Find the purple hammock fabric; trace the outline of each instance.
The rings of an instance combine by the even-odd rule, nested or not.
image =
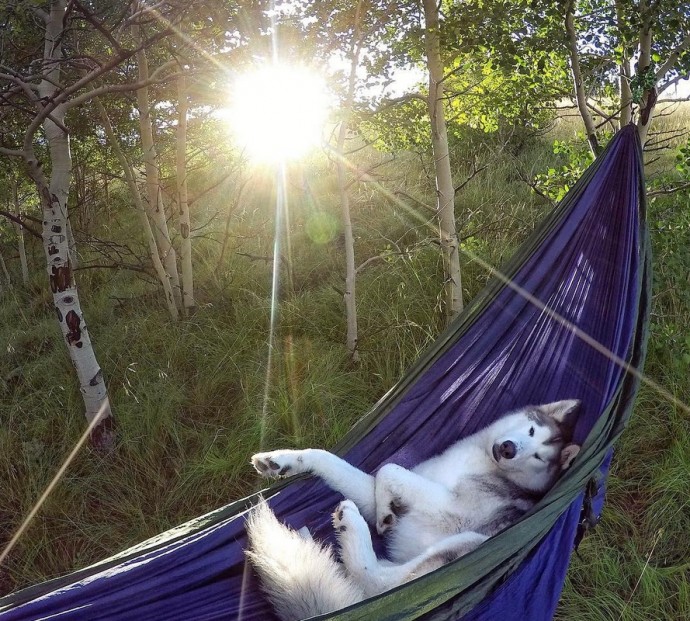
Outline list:
[[[324,618],[372,620],[397,619],[530,620],[551,619],[559,598],[580,517],[585,485],[593,477],[600,482],[594,510],[601,512],[603,485],[614,441],[629,415],[638,381],[621,364],[640,368],[643,359],[649,296],[648,245],[645,227],[641,153],[635,127],[629,126],[620,131],[571,192],[503,270],[529,299],[495,279],[373,411],[342,441],[341,455],[369,472],[390,461],[411,467],[518,406],[576,397],[584,402],[576,429],[576,440],[585,444],[575,465],[532,514],[458,561],[391,592]],[[260,620],[275,619],[244,559],[244,511],[254,497],[227,506],[89,568],[0,599],[0,621],[53,620]],[[315,479],[304,477],[275,485],[265,492],[278,516],[297,528],[306,525],[316,537],[331,540],[330,514],[340,497]],[[573,331],[573,326],[611,352],[615,360]]]

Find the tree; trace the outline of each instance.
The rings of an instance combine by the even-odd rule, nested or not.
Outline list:
[[[577,2],[570,0],[565,7],[565,27],[567,35],[567,48],[573,74],[573,90],[591,149],[596,154],[599,149],[597,137],[599,127],[595,122],[595,114],[606,119],[617,116],[618,128],[635,120],[642,143],[646,142],[656,106],[658,95],[677,82],[681,77],[690,75],[690,8],[686,3],[640,0],[636,3],[616,2]],[[601,105],[591,105],[588,92],[597,90],[596,80],[619,87],[613,105],[607,110]],[[589,56],[587,67],[600,67],[599,72],[590,71],[587,76],[582,66],[583,55]],[[599,92],[609,94],[612,89],[599,88]],[[595,41],[597,46],[591,49]]]
[[[113,34],[114,28],[133,23],[148,14],[136,4],[101,7],[99,16],[77,1],[50,0],[45,11],[29,2],[21,2],[8,9],[5,23],[17,36],[15,46],[17,51],[0,73],[2,84],[0,119],[3,127],[0,154],[22,158],[37,189],[42,212],[43,238],[50,287],[58,321],[79,382],[94,445],[103,448],[112,447],[114,440],[114,424],[103,374],[96,358],[84,317],[70,254],[69,239],[68,201],[72,168],[67,113],[101,94],[144,88],[153,77],[137,83],[122,81],[122,74],[111,84],[100,83],[140,50],[135,47],[123,47]],[[43,52],[37,62],[31,56],[40,39],[31,27],[33,18],[39,18],[46,28],[41,35]],[[170,34],[173,30],[167,25],[139,44],[143,48]]]
[[[426,62],[428,74],[428,112],[431,125],[431,138],[435,171],[437,199],[437,211],[439,222],[439,234],[444,266],[446,316],[452,317],[463,309],[462,285],[459,256],[459,244],[455,216],[455,189],[453,183],[444,104],[444,83],[446,78],[441,51],[441,35],[439,5],[436,0],[423,0],[425,26],[424,35]]]
[[[586,138],[594,155],[600,151],[603,131],[636,122],[643,145],[647,140],[659,95],[690,73],[690,9],[686,3],[645,0],[630,2],[615,0],[569,0],[564,3],[551,0],[521,0],[511,3],[488,1],[457,6],[453,19],[458,25],[462,15],[491,14],[492,20],[465,19],[466,23],[474,24],[471,29],[474,42],[485,41],[487,48],[502,66],[514,68],[525,81],[544,85],[543,96],[553,101],[566,96],[574,102],[583,121]],[[565,84],[561,78],[564,65],[570,70],[570,85]]]
[[[447,102],[443,86],[448,78],[441,39],[442,31],[440,7],[434,0],[423,1],[421,14],[417,2],[396,2],[382,0],[366,2],[366,10],[359,10],[362,3],[308,2],[297,3],[310,25],[307,29],[311,43],[323,57],[336,54],[345,59],[349,68],[343,80],[341,100],[345,116],[353,117],[350,110],[371,115],[371,108],[381,103],[373,93],[375,88],[389,83],[394,69],[424,62],[428,76],[428,88],[426,93],[412,95],[425,100],[429,124],[428,128],[433,156],[436,191],[436,215],[439,225],[439,235],[444,267],[445,312],[448,319],[463,309],[462,287],[455,213],[455,191],[453,186],[446,120]],[[350,265],[345,294],[346,306],[354,304],[352,258],[346,256],[346,264]],[[349,309],[348,347],[352,348],[353,315]],[[353,74],[359,66],[367,71],[367,78],[356,80]],[[289,14],[290,26],[294,28],[294,14]],[[346,200],[341,191],[341,205]],[[348,227],[345,223],[346,247]]]
[[[154,136],[152,116],[152,107],[150,103],[149,90],[150,73],[146,50],[142,44],[143,40],[140,23],[133,22],[131,28],[134,41],[137,48],[136,57],[139,81],[143,84],[136,92],[141,144],[145,168],[147,195],[147,212],[152,224],[156,245],[172,291],[176,309],[181,309],[181,291],[177,263],[177,254],[171,240],[160,178],[158,156]]]
[[[194,288],[192,260],[191,222],[190,218],[187,177],[187,132],[188,98],[187,79],[184,70],[181,66],[177,81],[178,99],[178,115],[176,145],[176,183],[181,241],[182,287],[182,304],[185,315],[192,315],[197,307],[194,298]]]
[[[158,247],[145,204],[138,187],[133,167],[127,158],[116,136],[106,110],[101,101],[97,97],[94,102],[98,110],[105,133],[122,167],[126,182],[138,213],[148,248],[150,259],[163,290],[167,307],[172,319],[177,321],[178,315],[178,310],[169,276],[164,267],[160,257]]]
[[[343,225],[346,261],[345,290],[343,296],[345,302],[347,330],[346,335],[346,345],[352,361],[356,364],[359,360],[357,316],[356,305],[356,275],[354,239],[350,208],[349,186],[347,181],[345,159],[345,148],[349,123],[355,96],[357,70],[360,60],[360,55],[363,41],[361,31],[362,12],[366,10],[363,0],[359,0],[357,4],[354,22],[354,30],[348,55],[350,62],[346,94],[342,106],[336,148],[337,153],[336,166]]]

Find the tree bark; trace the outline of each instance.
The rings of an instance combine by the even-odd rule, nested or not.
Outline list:
[[[587,99],[582,72],[580,64],[577,43],[577,35],[574,22],[574,7],[575,3],[571,0],[568,5],[566,14],[565,27],[568,40],[568,47],[575,94],[577,106],[585,127],[587,139],[592,152],[596,157],[601,150],[598,141],[595,124],[587,105]]]
[[[342,108],[342,118],[339,128],[336,146],[337,151],[336,164],[337,177],[342,218],[345,250],[345,289],[343,295],[346,311],[346,346],[353,364],[359,362],[358,339],[358,327],[356,303],[356,275],[354,239],[350,208],[350,201],[344,157],[347,132],[353,104],[356,84],[356,73],[359,62],[361,47],[361,24],[362,0],[357,3],[355,18],[354,31],[350,54],[350,72],[348,78],[348,87],[345,100]]]
[[[463,309],[462,285],[459,256],[459,242],[456,229],[454,199],[455,193],[452,178],[445,111],[443,106],[444,86],[443,66],[440,50],[440,26],[437,0],[423,0],[425,22],[425,47],[429,80],[428,109],[431,125],[432,146],[436,179],[437,205],[440,233],[440,242],[443,256],[445,300],[445,312],[448,320]]]
[[[123,170],[127,184],[134,200],[137,211],[139,215],[145,237],[147,242],[150,258],[163,289],[167,307],[172,319],[176,321],[179,317],[177,305],[175,303],[173,291],[170,279],[161,261],[156,243],[155,237],[147,214],[147,210],[138,188],[133,170],[124,153],[115,135],[106,111],[99,99],[95,98],[95,103],[103,123],[106,135]]]
[[[196,309],[194,294],[192,255],[191,222],[189,208],[187,185],[186,158],[187,132],[187,119],[188,107],[186,78],[182,70],[177,80],[178,94],[178,120],[176,142],[176,176],[181,242],[182,292],[183,309],[186,316],[192,315]]]
[[[145,166],[148,201],[148,214],[151,220],[158,250],[172,287],[176,306],[181,308],[181,295],[176,253],[171,241],[161,192],[156,149],[154,139],[148,86],[143,86],[137,90],[137,98],[143,157]],[[136,54],[140,82],[146,82],[149,78],[149,69],[145,50],[141,47]],[[142,41],[139,25],[133,25],[132,30],[136,44],[140,46]]]
[[[641,21],[641,25],[639,37],[639,51],[638,68],[637,73],[642,74],[648,71],[652,71],[651,63],[652,29],[651,9],[648,5],[646,0],[640,0],[639,7]],[[642,145],[644,146],[649,128],[651,123],[656,102],[656,89],[653,87],[644,91],[640,105],[639,117],[637,123],[638,133]]]
[[[632,93],[630,85],[631,75],[631,69],[630,60],[627,56],[627,53],[624,49],[622,62],[619,67],[619,86],[620,108],[619,124],[621,128],[629,124],[632,120]],[[623,12],[623,7],[622,0],[616,0],[615,4],[616,14],[616,18],[619,28],[623,27],[625,16]]]
[[[58,321],[79,380],[80,388],[85,405],[87,421],[94,425],[91,434],[91,440],[98,448],[111,448],[114,442],[114,422],[102,371],[97,361],[83,315],[69,254],[67,231],[67,205],[71,176],[71,158],[68,134],[64,131],[66,106],[62,104],[55,108],[50,117],[45,119],[43,125],[51,163],[51,174],[48,182],[30,144],[26,146],[26,160],[30,175],[38,190],[43,216],[43,239],[50,285]],[[64,20],[67,0],[52,0],[49,13],[46,18],[46,29],[44,51],[44,76],[38,88],[40,97],[46,101],[54,96],[60,83],[61,42],[65,27]]]
[[[22,281],[24,285],[28,284],[29,278],[28,263],[27,259],[23,228],[25,228],[17,221],[13,222],[17,236],[18,244],[18,252],[20,260],[20,265],[22,277]],[[17,180],[13,178],[12,184],[14,207],[15,214],[19,220],[20,219],[21,213]]]

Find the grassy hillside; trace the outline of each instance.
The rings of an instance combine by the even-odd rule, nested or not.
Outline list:
[[[395,381],[439,332],[441,265],[430,212],[420,204],[433,202],[432,185],[415,157],[404,155],[377,170],[387,195],[370,182],[359,185],[352,200],[358,264],[368,261],[358,277],[361,364],[350,366],[344,345],[345,325],[341,291],[344,268],[335,178],[325,161],[315,161],[292,173],[290,188],[290,243],[285,245],[280,302],[271,299],[273,196],[265,178],[257,174],[232,216],[226,254],[218,262],[231,189],[211,195],[196,213],[197,223],[212,222],[194,244],[199,311],[187,321],[171,325],[158,291],[148,282],[127,271],[85,270],[78,275],[85,313],[118,422],[119,444],[112,456],[82,451],[0,569],[0,594],[88,564],[251,491],[260,485],[248,464],[250,454],[265,446],[331,446]],[[688,532],[690,528],[690,428],[688,416],[647,388],[640,394],[633,420],[616,451],[602,524],[583,542],[572,562],[559,613],[561,619],[690,619]],[[83,432],[82,402],[53,315],[39,248],[33,248],[32,281],[28,287],[17,286],[0,295],[0,544],[9,539]],[[564,154],[553,154],[552,140],[575,141],[576,124],[564,119],[549,133],[511,152],[478,141],[456,151],[456,181],[471,175],[471,154],[478,153],[491,167],[471,180],[458,196],[458,214],[465,236],[464,247],[491,264],[500,264],[551,208],[520,179],[565,164]],[[690,402],[690,282],[690,200],[687,192],[653,197],[649,209],[655,260],[655,294],[647,373],[684,403]],[[488,275],[467,257],[464,264],[464,290],[468,300],[483,286]],[[117,221],[108,223],[108,230],[122,241],[137,238],[123,206]],[[667,152],[649,167],[650,177],[673,176],[673,153]],[[267,368],[271,304],[279,303],[273,364]],[[678,128],[690,124],[690,112],[681,110],[663,121]],[[124,188],[113,187],[113,203],[128,204]],[[383,156],[366,152],[369,163]]]

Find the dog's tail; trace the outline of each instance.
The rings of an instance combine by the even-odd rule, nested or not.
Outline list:
[[[294,621],[334,611],[360,601],[365,597],[363,591],[346,576],[340,564],[336,562],[329,547],[321,545],[280,523],[264,500],[252,509],[247,520],[247,530],[249,537],[249,548],[246,553],[260,577],[263,589],[282,621]]]

